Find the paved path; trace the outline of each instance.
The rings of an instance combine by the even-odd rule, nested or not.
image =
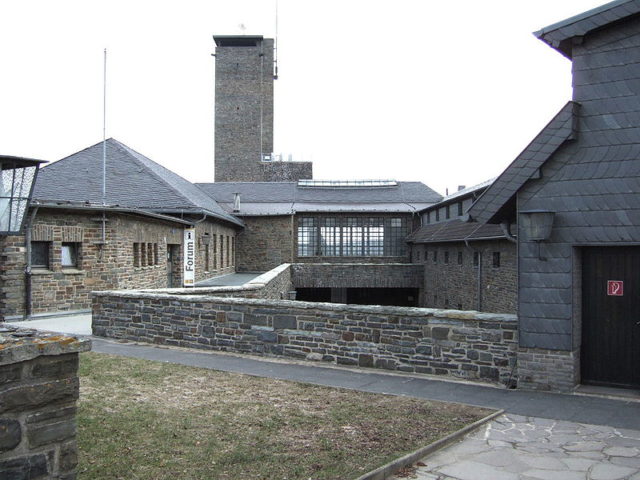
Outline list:
[[[406,374],[387,373],[366,369],[335,367],[315,363],[264,359],[259,357],[195,351],[173,348],[166,348],[130,343],[122,343],[93,337],[93,351],[182,364],[225,371],[352,389],[370,392],[409,396],[426,399],[457,402],[505,410],[509,413],[534,417],[551,418],[568,421],[640,430],[640,403],[630,400],[618,400],[588,396],[509,390],[468,383],[453,382]]]
[[[508,414],[500,417],[470,434],[461,442],[422,459],[423,466],[419,467],[410,478],[421,480],[619,480],[640,480],[640,431],[535,418]]]

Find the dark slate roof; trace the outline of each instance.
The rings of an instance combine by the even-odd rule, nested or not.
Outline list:
[[[572,59],[573,38],[583,36],[590,32],[600,29],[614,22],[619,21],[627,17],[640,13],[640,0],[617,0],[596,8],[544,28],[534,33],[534,35],[567,57]]]
[[[528,180],[535,176],[538,170],[555,151],[564,143],[569,140],[575,139],[576,133],[576,116],[579,105],[573,102],[568,102],[551,121],[478,199],[471,207],[468,212],[471,219],[481,223],[494,223],[502,221],[505,214],[514,208],[515,196],[520,187]]]
[[[240,193],[240,211],[236,215],[282,215],[300,212],[411,212],[420,210],[440,200],[442,196],[420,182],[398,182],[394,185],[384,186],[366,186],[312,187],[302,186],[295,182],[222,182],[195,184],[229,211],[233,208],[234,193]]]
[[[447,196],[443,197],[441,201],[423,209],[421,213],[434,210],[446,205],[463,200],[463,201],[471,197],[478,197],[486,188],[492,184],[496,177],[494,177],[479,184],[459,190]]]
[[[424,225],[412,233],[407,238],[407,242],[412,243],[438,243],[485,240],[506,238],[499,225],[470,223],[456,219],[450,221]]]
[[[242,226],[241,221],[229,214],[207,195],[190,182],[116,140],[111,138],[106,141],[106,153],[107,161],[106,174],[107,205],[127,207],[161,213],[169,213],[204,214]],[[103,145],[101,142],[44,167],[40,170],[34,192],[34,199],[44,203],[69,202],[80,202],[93,205],[102,204],[102,167]]]

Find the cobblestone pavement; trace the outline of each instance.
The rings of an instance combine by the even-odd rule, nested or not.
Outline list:
[[[392,478],[411,478],[419,480],[619,480],[640,480],[640,431],[602,426],[589,425],[508,414],[500,417],[467,436],[463,441],[422,459],[425,466],[418,467],[413,475]]]

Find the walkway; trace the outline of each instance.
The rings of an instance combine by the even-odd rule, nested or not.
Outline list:
[[[216,277],[197,282],[194,286],[198,287],[227,286],[241,286],[246,283],[261,275],[263,273],[233,273]]]

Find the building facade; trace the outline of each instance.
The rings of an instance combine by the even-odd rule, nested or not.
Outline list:
[[[495,224],[518,220],[518,257],[519,385],[531,388],[569,389],[578,384],[586,384],[638,388],[640,384],[640,348],[640,328],[635,314],[640,306],[637,270],[640,257],[640,62],[640,5],[634,1],[615,1],[541,30],[535,35],[572,61],[573,97],[471,208],[470,216],[478,222]]]
[[[288,181],[312,178],[312,162],[299,162],[281,161],[273,156],[274,80],[278,77],[274,60],[274,41],[260,36],[219,36],[213,36],[216,44],[215,94],[215,182],[235,182]]]

